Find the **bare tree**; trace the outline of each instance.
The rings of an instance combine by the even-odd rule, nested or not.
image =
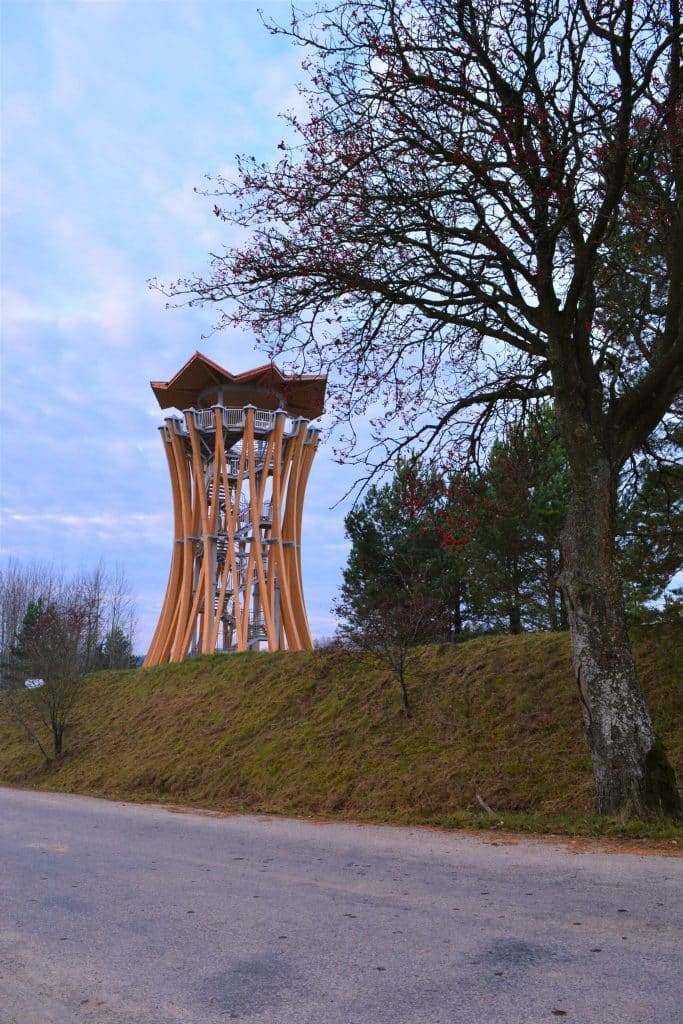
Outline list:
[[[80,595],[86,615],[84,639],[84,660],[87,670],[93,670],[100,667],[101,650],[104,628],[105,604],[107,583],[105,566],[101,560],[94,569],[88,572],[84,572],[75,580],[75,585]]]
[[[3,693],[1,706],[15,720],[38,747],[47,761],[61,756],[65,731],[71,723],[71,715],[81,691],[82,680],[87,667],[86,659],[89,610],[81,594],[73,587],[52,588],[49,598],[30,603],[6,665],[6,677],[10,687]]]
[[[131,593],[125,569],[122,564],[117,564],[112,572],[107,575],[103,636],[100,646],[102,667],[111,669],[130,668],[131,664],[137,617],[137,609],[135,599]]]
[[[494,420],[552,395],[570,468],[571,490],[563,548],[563,585],[571,632],[573,663],[592,759],[598,809],[605,814],[630,810],[681,813],[675,779],[644,703],[628,638],[614,550],[616,494],[623,466],[670,423],[683,386],[683,194],[680,0],[321,0],[309,14],[293,9],[289,28],[272,28],[306,48],[308,117],[289,116],[295,140],[272,167],[242,158],[237,182],[217,179],[215,215],[251,233],[243,247],[213,255],[211,275],[177,282],[169,291],[182,302],[227,302],[220,324],[250,323],[272,356],[292,352],[306,370],[332,366],[330,409],[352,426],[365,411],[374,417],[376,445],[356,455],[371,466],[412,446],[466,441],[473,452]]]
[[[417,590],[405,593],[403,600],[397,601],[396,596],[385,593],[373,595],[372,599],[351,604],[342,599],[335,609],[341,618],[337,636],[340,646],[370,653],[389,670],[399,686],[403,709],[407,717],[412,717],[412,708],[408,686],[409,671],[417,645],[426,643],[436,634],[442,635],[447,627],[447,613],[442,600]]]
[[[86,672],[104,668],[129,668],[134,645],[137,620],[137,606],[123,565],[117,563],[112,571],[101,560],[94,569],[78,573],[67,585],[78,594],[86,615],[86,627],[84,637],[84,660]],[[9,559],[5,566],[0,567],[0,664],[4,664],[17,639],[23,618],[30,603],[42,599],[45,604],[53,591],[60,591],[67,586],[64,575],[52,566],[35,563],[23,564],[14,559]]]
[[[135,623],[135,603],[130,593],[124,570],[120,565],[111,575],[101,562],[91,573],[83,573],[69,581],[54,568],[36,565],[24,566],[11,559],[0,572],[0,620],[2,631],[0,714],[9,715],[37,745],[47,762],[62,755],[65,732],[72,723],[73,711],[81,694],[84,675],[102,667],[130,667]]]

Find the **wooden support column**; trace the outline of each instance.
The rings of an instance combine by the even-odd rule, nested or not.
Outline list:
[[[177,603],[179,590],[182,558],[181,550],[182,522],[177,481],[168,425],[159,428],[169,469],[174,515],[174,531],[171,564],[165,597],[157,626],[144,663],[145,666],[153,665],[168,661],[170,656],[170,629]]]

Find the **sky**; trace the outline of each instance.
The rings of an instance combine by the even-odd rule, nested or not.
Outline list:
[[[207,269],[209,251],[220,251],[227,231],[212,214],[212,200],[196,195],[208,176],[231,171],[237,152],[273,159],[285,129],[277,113],[299,107],[300,51],[264,30],[257,9],[285,21],[290,7],[285,0],[0,0],[2,52],[1,280],[0,443],[0,561],[40,562],[69,574],[92,569],[102,560],[108,569],[123,565],[138,609],[137,652],[144,653],[156,625],[171,561],[172,509],[167,467],[158,430],[163,418],[148,381],[169,380],[197,349],[235,373],[265,362],[247,332],[212,332],[217,308],[167,309],[165,297],[147,286],[150,278],[166,281]],[[339,503],[353,481],[353,469],[336,465],[324,434],[307,489],[302,550],[306,601],[313,636],[322,638],[335,632],[331,609],[348,551],[342,522],[350,501]]]

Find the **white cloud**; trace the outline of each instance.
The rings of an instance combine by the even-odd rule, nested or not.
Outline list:
[[[85,514],[57,512],[25,512],[3,509],[0,513],[0,517],[6,520],[6,527],[12,525],[16,528],[21,528],[51,533],[57,531],[80,535],[87,534],[96,536],[101,540],[115,540],[122,541],[131,539],[148,544],[157,545],[168,548],[170,541],[170,516],[157,513],[132,514],[127,512],[122,514],[106,513]]]

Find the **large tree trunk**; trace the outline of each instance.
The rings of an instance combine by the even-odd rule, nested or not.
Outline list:
[[[510,605],[508,610],[509,632],[514,636],[522,633],[521,610],[519,605],[514,599]]]
[[[563,541],[563,565],[562,582],[569,620],[573,664],[591,754],[598,813],[613,814],[622,812],[680,814],[681,804],[673,771],[669,764],[662,744],[656,735],[640,688],[626,626],[621,587],[614,559],[614,520],[618,477],[605,456],[595,454],[588,460],[584,449],[581,468],[574,466],[574,481]]]
[[[513,556],[511,567],[511,586],[509,595],[508,610],[509,632],[513,635],[517,635],[523,632],[521,603],[519,585],[520,574],[517,557]]]

